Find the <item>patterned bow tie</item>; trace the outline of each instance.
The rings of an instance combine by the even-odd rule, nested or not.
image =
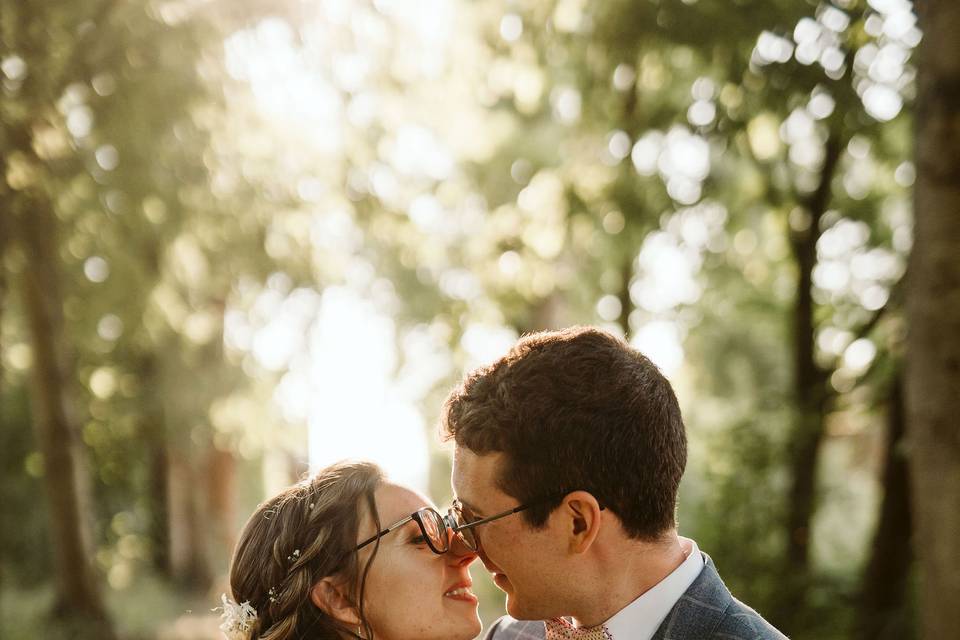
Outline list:
[[[563,618],[556,618],[545,621],[546,635],[546,640],[613,640],[609,631],[605,626],[601,625],[590,627],[576,627],[567,620]]]

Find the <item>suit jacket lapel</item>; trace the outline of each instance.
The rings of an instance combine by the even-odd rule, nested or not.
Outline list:
[[[706,554],[702,554],[704,558],[704,567],[700,574],[674,606],[656,632],[651,640],[679,640],[708,638],[721,622],[727,609],[733,601],[732,596],[723,583],[711,559]]]

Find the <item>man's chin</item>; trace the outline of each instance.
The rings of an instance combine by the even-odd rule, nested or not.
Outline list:
[[[544,618],[543,613],[538,607],[532,607],[521,598],[518,598],[516,592],[511,592],[507,595],[506,602],[506,609],[508,614],[513,618],[519,620],[540,620]]]
[[[524,608],[518,601],[515,595],[511,594],[508,594],[506,600],[505,607],[507,612],[512,618],[520,620],[527,619],[524,615]]]
[[[494,574],[494,583],[506,594],[506,609],[508,614],[515,619],[520,620],[540,620],[544,619],[545,608],[541,606],[536,606],[537,603],[531,601],[520,594],[508,577],[503,574]]]

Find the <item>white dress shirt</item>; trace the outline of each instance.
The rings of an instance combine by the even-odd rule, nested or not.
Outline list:
[[[695,542],[689,538],[679,537],[682,546],[687,555],[686,560],[670,574],[650,589],[641,595],[609,619],[604,624],[613,640],[650,640],[673,607],[699,575],[704,566],[704,560]]]

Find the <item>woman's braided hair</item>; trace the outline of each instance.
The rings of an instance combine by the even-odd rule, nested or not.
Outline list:
[[[311,588],[324,577],[336,575],[344,579],[358,608],[364,637],[371,638],[372,634],[363,612],[363,592],[366,575],[376,554],[376,549],[362,569],[354,552],[364,501],[379,531],[380,525],[373,494],[383,480],[382,471],[373,463],[345,462],[326,467],[311,478],[289,488],[259,506],[245,526],[233,555],[230,572],[230,586],[235,602],[249,602],[257,612],[257,621],[251,637],[263,640],[291,640],[307,637],[333,640],[357,634],[315,606],[310,597]]]

